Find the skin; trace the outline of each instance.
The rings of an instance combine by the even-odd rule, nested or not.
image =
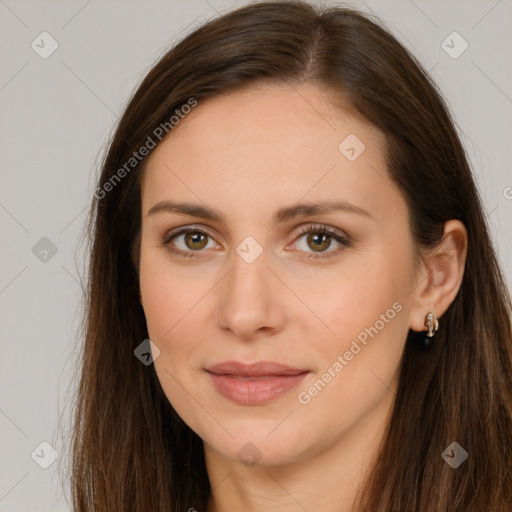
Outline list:
[[[164,392],[180,416],[203,440],[212,492],[207,511],[324,510],[351,511],[358,488],[378,450],[394,402],[400,361],[408,330],[425,331],[424,315],[431,310],[439,319],[454,299],[462,279],[468,238],[464,226],[457,220],[446,222],[443,244],[417,261],[408,223],[408,208],[397,187],[389,180],[384,159],[384,134],[346,110],[334,107],[326,90],[312,83],[295,87],[259,85],[201,101],[154,151],[142,181],[142,221],[140,265],[140,290],[150,338],[161,351],[154,364]],[[205,368],[228,359],[249,363],[268,359],[311,371],[299,386],[265,405],[251,406],[233,403],[215,390]],[[357,354],[306,405],[298,400],[299,393],[306,391],[350,348],[353,341],[398,302],[400,309]],[[368,211],[372,216],[342,211],[303,216],[277,223],[271,217],[279,207],[324,201],[345,201]],[[147,215],[152,206],[164,200],[195,203],[218,211],[224,222],[170,212]],[[202,227],[211,233],[201,249],[181,235],[174,239],[174,247],[195,255],[187,257],[171,253],[161,241],[168,232],[182,226]],[[353,240],[347,247],[332,238],[319,254],[307,234],[297,235],[298,227],[323,224]],[[337,148],[350,133],[365,143],[365,150],[351,162]],[[250,235],[264,251],[250,264],[235,250]],[[237,454],[249,442],[258,448],[256,465],[243,464]],[[328,253],[331,258],[312,259]]]

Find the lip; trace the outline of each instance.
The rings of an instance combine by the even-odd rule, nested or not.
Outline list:
[[[250,364],[246,364],[235,361],[227,361],[210,367],[205,370],[210,376],[217,391],[226,398],[243,405],[261,405],[275,399],[297,386],[310,371],[310,370],[291,367],[287,365],[270,361],[261,361]]]

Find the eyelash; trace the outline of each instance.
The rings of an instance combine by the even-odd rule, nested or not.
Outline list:
[[[305,234],[326,234],[333,238],[342,245],[339,249],[325,253],[310,253],[309,259],[314,259],[321,260],[333,257],[346,248],[352,246],[352,241],[348,236],[344,236],[331,228],[323,224],[321,225],[307,225],[300,228],[294,240],[300,239]],[[193,228],[189,226],[166,234],[162,240],[162,244],[172,253],[185,257],[197,257],[195,253],[203,250],[193,251],[185,251],[171,247],[170,242],[174,239],[183,234],[194,233],[198,233],[203,234],[213,239],[214,237],[206,230],[199,228]]]

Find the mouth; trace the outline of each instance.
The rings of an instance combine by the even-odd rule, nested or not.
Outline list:
[[[205,370],[211,378],[214,386],[221,395],[236,403],[243,405],[261,405],[273,400],[294,388],[311,372],[307,369],[296,368],[270,361],[262,361],[251,364],[246,364],[233,361],[229,361],[209,367]]]

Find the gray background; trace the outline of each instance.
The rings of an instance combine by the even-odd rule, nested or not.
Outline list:
[[[0,375],[0,511],[70,511],[58,475],[66,463],[63,451],[69,412],[65,401],[77,380],[72,375],[77,353],[76,330],[80,322],[81,292],[80,282],[84,261],[78,244],[106,142],[133,88],[171,43],[203,21],[247,2],[214,0],[166,1],[32,1],[0,0],[1,67],[0,72],[1,135],[0,164],[0,224],[2,231],[0,279],[1,342]],[[378,0],[348,4],[377,14],[394,34],[420,59],[439,85],[452,110],[470,158],[484,202],[493,236],[509,285],[512,281],[512,235],[509,223],[512,216],[511,133],[512,1],[462,1]],[[47,60],[40,57],[30,45],[45,30],[58,42],[58,48]],[[455,30],[468,42],[469,48],[456,59],[447,54],[441,43]],[[45,236],[58,248],[56,254],[33,253],[33,247]],[[34,461],[49,462],[49,447],[37,448],[46,440],[61,456],[46,470]],[[447,39],[452,52],[459,50],[461,41]]]

